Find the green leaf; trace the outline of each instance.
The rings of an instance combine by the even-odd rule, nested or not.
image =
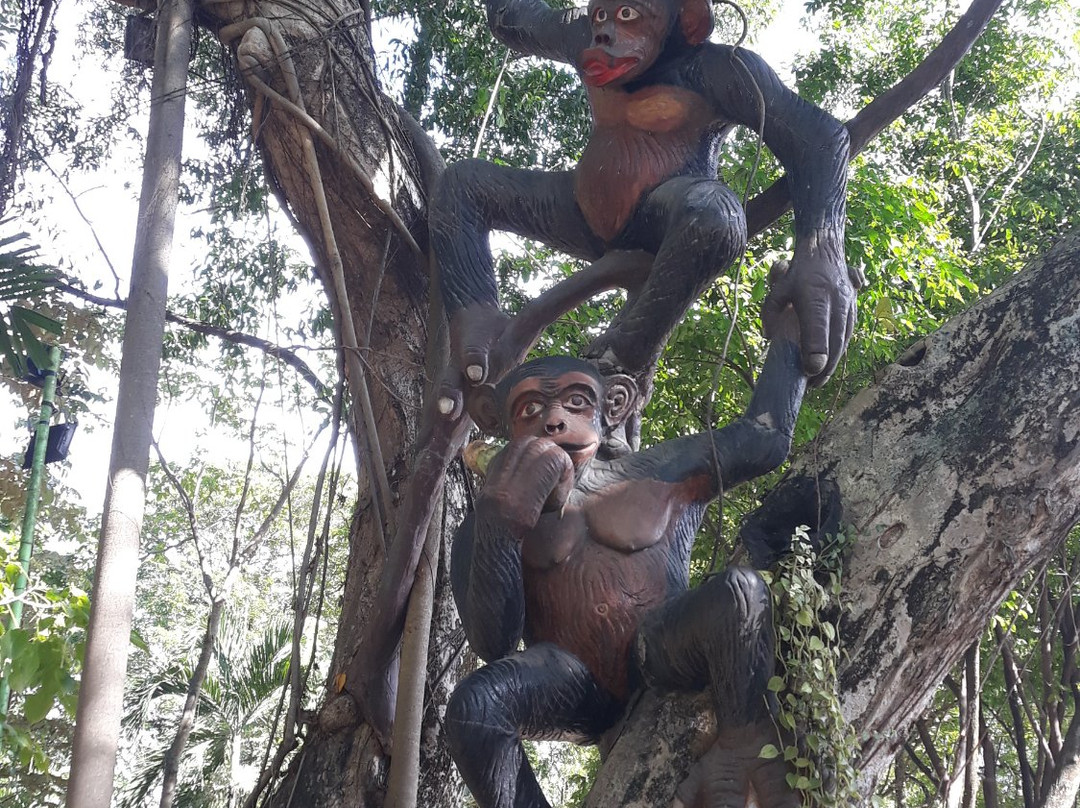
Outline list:
[[[26,696],[24,700],[24,715],[28,723],[34,724],[44,719],[52,707],[55,694],[50,688],[41,687],[36,692]]]
[[[5,320],[1,311],[0,314],[0,351],[10,367],[13,376],[20,377],[26,373],[25,365],[20,351],[16,349],[12,339],[8,332],[8,325]]]
[[[11,306],[12,313],[19,313],[21,317],[31,324],[57,335],[62,335],[63,331],[63,327],[61,323],[36,311],[19,306]]]
[[[779,693],[785,689],[785,682],[783,678],[779,676],[772,676],[767,684],[767,689],[772,692]]]
[[[16,330],[27,353],[37,366],[39,368],[47,367],[49,363],[49,353],[45,345],[34,333],[30,325],[21,318],[15,316],[16,312],[12,310],[11,315],[12,325]]]
[[[135,629],[132,629],[130,635],[130,643],[143,652],[149,652],[150,648],[148,644]]]
[[[765,744],[759,753],[758,758],[770,760],[779,757],[781,751],[773,744]]]
[[[25,629],[16,629],[8,632],[4,635],[5,640],[10,639],[9,651],[11,662],[10,685],[11,690],[17,692],[25,692],[39,683],[39,658],[37,645],[29,641],[28,634]]]

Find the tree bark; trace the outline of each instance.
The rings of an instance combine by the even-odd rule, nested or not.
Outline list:
[[[195,723],[199,698],[217,640],[224,604],[223,600],[213,599],[201,648],[199,658],[190,678],[178,728],[174,739],[166,753],[163,763],[162,790],[158,808],[171,808],[177,795],[180,767],[183,753]]]
[[[429,323],[429,266],[425,218],[427,193],[443,165],[429,138],[378,87],[369,35],[369,8],[363,3],[302,0],[288,3],[207,3],[200,7],[199,22],[214,31],[236,56],[252,107],[254,134],[273,188],[306,239],[333,310],[351,399],[351,429],[357,440],[361,498],[354,515],[339,625],[324,703],[314,724],[296,731],[305,738],[302,750],[293,756],[273,802],[292,805],[377,807],[384,804],[389,759],[360,715],[345,674],[360,649],[397,519],[397,504],[409,474],[410,456],[419,425],[428,331],[442,322]],[[443,547],[435,581],[434,618],[427,664],[430,681],[421,734],[420,804],[449,808],[459,801],[460,783],[441,744],[437,705],[444,704],[457,678],[456,616],[450,602]],[[443,505],[452,512],[444,523],[454,525],[463,506],[463,478],[454,475]]]
[[[1074,715],[1067,730],[1059,759],[1052,775],[1052,780],[1045,796],[1039,808],[1070,808],[1076,804],[1077,795],[1080,791],[1080,720]]]
[[[776,492],[782,492],[798,475],[814,475],[839,486],[846,529],[858,538],[847,562],[845,594],[850,607],[840,629],[846,658],[838,679],[844,712],[862,738],[860,792],[868,795],[948,671],[977,638],[1000,603],[1026,572],[1045,564],[1080,516],[1080,367],[1075,360],[1080,353],[1080,237],[1074,236],[1051,250],[1041,261],[913,347],[872,387],[858,394],[796,459]],[[635,808],[667,803],[701,744],[701,697],[663,699],[649,695],[637,706],[604,764],[588,808]]]
[[[108,808],[111,800],[136,584],[141,529],[145,506],[145,490],[164,331],[168,276],[179,186],[188,62],[193,26],[191,0],[173,0],[160,6],[149,125],[122,352],[108,483],[99,543],[66,803],[69,808]]]

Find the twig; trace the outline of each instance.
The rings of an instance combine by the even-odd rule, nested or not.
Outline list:
[[[900,82],[874,99],[846,124],[850,137],[850,155],[853,156],[862,150],[868,142],[942,81],[951,69],[962,59],[1001,4],[1002,0],[974,0],[965,13],[936,47]],[[750,200],[747,206],[747,222],[748,238],[761,233],[779,218],[790,206],[790,193],[786,174],[764,191]]]
[[[319,379],[311,368],[291,350],[250,334],[206,323],[181,315],[166,311],[166,320],[193,331],[209,336],[213,336],[228,342],[255,348],[293,368],[315,391],[319,399],[326,401],[330,400],[331,390]],[[98,296],[67,282],[58,282],[55,287],[82,300],[108,308],[127,310],[127,301],[118,298],[112,299]]]

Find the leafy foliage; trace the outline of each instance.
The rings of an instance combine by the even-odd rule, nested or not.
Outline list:
[[[776,694],[779,704],[777,719],[783,732],[795,735],[781,750],[771,743],[761,750],[761,758],[783,757],[794,770],[787,775],[789,785],[802,793],[805,806],[846,806],[858,800],[855,763],[859,750],[858,735],[843,717],[838,694],[837,669],[841,659],[838,624],[843,589],[841,577],[844,550],[850,544],[844,535],[835,536],[819,553],[813,549],[805,528],[798,528],[792,539],[792,552],[780,561],[775,574],[770,576],[774,601],[778,659],[781,672],[767,683],[770,691]]]
[[[248,640],[243,622],[228,614],[222,620],[222,631],[213,658],[214,670],[206,677],[198,702],[196,719],[182,769],[178,805],[235,803],[242,792],[248,772],[264,745],[272,719],[270,712],[287,680],[290,662],[291,626],[281,621],[272,621],[254,642]],[[153,727],[159,731],[140,748],[131,777],[119,802],[123,806],[142,805],[162,776],[165,754],[176,728],[175,712],[187,692],[194,665],[193,659],[168,665],[148,675],[133,689],[131,703],[123,723],[134,732]]]
[[[31,263],[37,247],[23,243],[30,237],[25,232],[0,237],[0,303],[7,303],[6,312],[0,308],[0,355],[12,376],[21,377],[28,373],[27,356],[39,369],[49,366],[48,347],[35,332],[35,327],[59,336],[62,332],[62,325],[52,318],[25,306],[17,305],[14,301],[38,298],[55,283],[55,276],[52,270]]]
[[[38,782],[41,789],[40,797],[55,793],[62,782],[63,755],[55,742],[55,723],[70,727],[75,717],[78,682],[89,615],[89,601],[87,593],[74,584],[51,586],[32,571],[27,590],[21,596],[25,607],[20,628],[10,628],[10,605],[14,599],[15,582],[22,570],[18,560],[18,536],[5,532],[0,543],[4,575],[0,582],[0,599],[5,605],[0,637],[0,674],[9,685],[14,700],[7,721],[0,726],[0,738],[5,754],[0,772],[0,800],[20,804],[27,780]]]

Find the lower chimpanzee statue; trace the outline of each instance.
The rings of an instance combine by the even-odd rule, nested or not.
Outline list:
[[[721,429],[668,441],[605,461],[595,455],[601,442],[633,409],[638,390],[628,376],[601,376],[589,362],[563,357],[534,360],[510,372],[490,393],[500,423],[480,424],[488,431],[498,426],[510,442],[491,462],[475,508],[455,536],[451,572],[454,593],[470,645],[487,664],[461,682],[448,705],[447,730],[452,755],[480,808],[518,808],[548,806],[522,749],[521,738],[596,740],[619,720],[633,690],[644,685],[711,691],[718,723],[717,744],[707,755],[722,771],[700,772],[684,783],[678,796],[684,805],[725,808],[755,804],[765,808],[788,808],[799,803],[785,783],[783,763],[759,759],[760,747],[775,733],[766,696],[774,655],[768,588],[753,569],[734,568],[688,589],[690,549],[707,504],[723,490],[772,470],[786,458],[806,382],[800,364],[797,321],[791,308],[774,323],[768,357],[745,416]]]

